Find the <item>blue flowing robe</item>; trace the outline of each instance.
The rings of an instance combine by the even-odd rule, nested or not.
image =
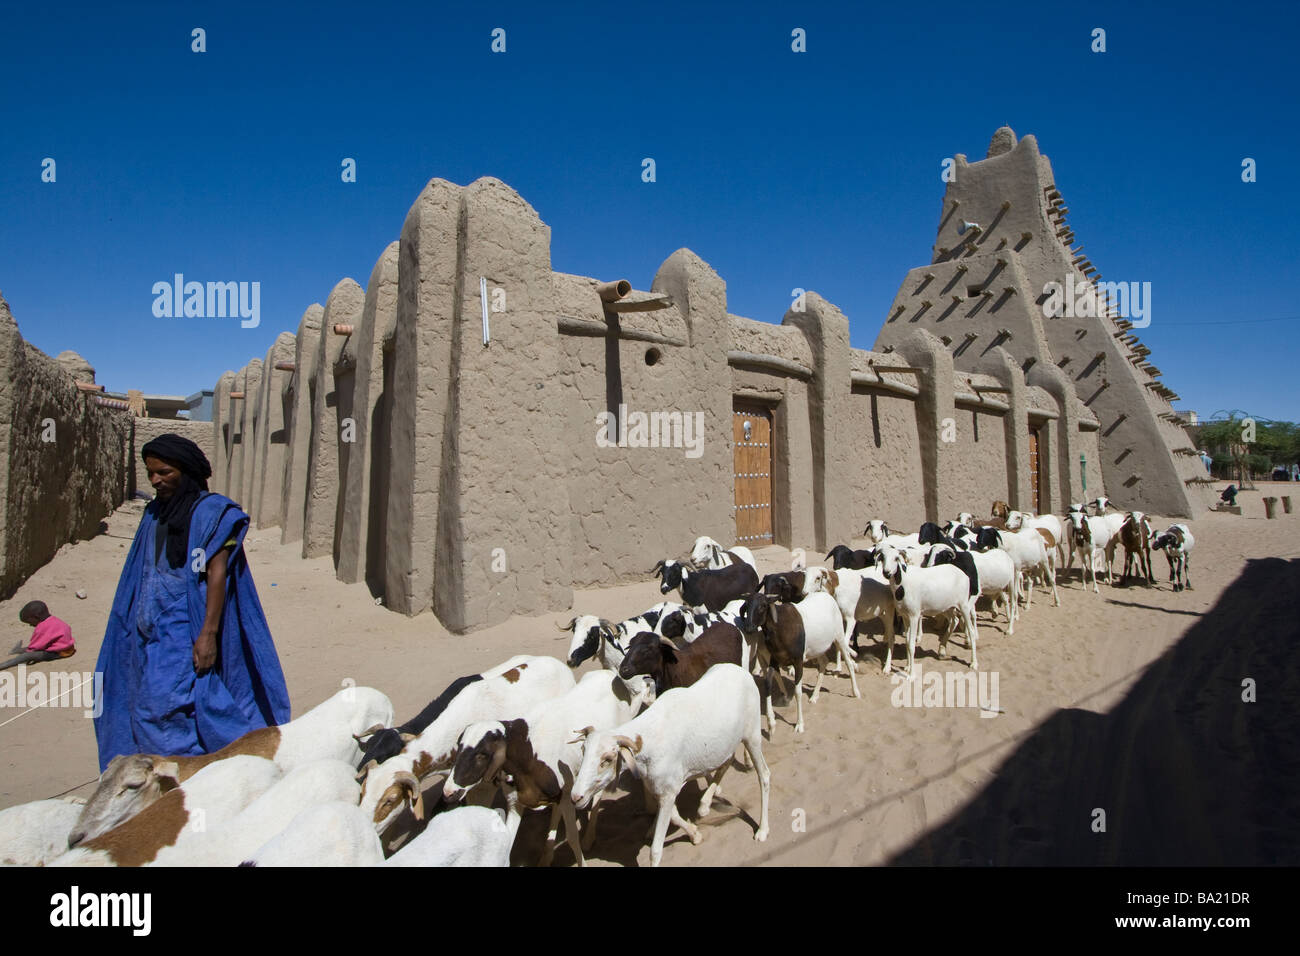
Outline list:
[[[252,730],[289,721],[291,711],[283,673],[241,544],[250,519],[234,502],[219,494],[207,493],[195,504],[191,519],[188,554],[214,555],[230,539],[237,541],[228,557],[225,601],[219,629],[217,661],[203,677],[196,676],[191,652],[206,616],[207,574],[194,570],[192,558],[175,570],[168,566],[165,547],[155,560],[158,499],[147,506],[122,572],[96,668],[103,676],[101,714],[94,719],[101,771],[118,754],[192,755],[213,752]]]

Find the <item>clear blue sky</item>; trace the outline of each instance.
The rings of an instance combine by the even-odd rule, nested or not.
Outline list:
[[[70,347],[87,357],[109,389],[188,394],[258,356],[345,275],[363,283],[427,179],[497,176],[520,192],[552,228],[552,268],[649,285],[660,262],[681,245],[695,250],[726,279],[731,312],[778,322],[795,286],[818,290],[851,317],[853,345],[870,348],[906,270],[927,261],[943,197],[940,160],[959,151],[980,159],[996,126],[1034,134],[1053,165],[1079,240],[1108,279],[1152,282],[1152,325],[1141,334],[1183,407],[1297,420],[1298,266],[1297,6],[1287,3],[918,4],[879,13],[866,4],[747,3],[701,13],[697,4],[313,3],[294,13],[271,4],[158,2],[86,6],[8,4],[0,16],[0,286],[26,339],[52,355]],[[243,330],[236,319],[154,318],[152,284],[179,271],[191,279],[260,281],[262,325]],[[357,159],[358,182],[340,182],[342,158]],[[1107,53],[1090,52],[1092,28],[1107,29]],[[207,53],[191,53],[191,28],[207,30]],[[808,53],[790,52],[793,28],[806,29]],[[492,28],[506,29],[506,54],[490,52]],[[1241,182],[1242,158],[1257,160],[1258,182]],[[641,182],[641,159],[656,159],[657,183]],[[57,182],[41,182],[42,158],[57,160]]]

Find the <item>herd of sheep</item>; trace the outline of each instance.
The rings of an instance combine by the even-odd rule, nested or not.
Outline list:
[[[698,844],[701,831],[675,807],[681,788],[698,777],[706,781],[697,816],[706,816],[734,759],[755,774],[761,791],[754,840],[767,839],[771,773],[763,753],[762,715],[770,738],[777,728],[772,701],[776,673],[794,673],[795,732],[804,732],[804,665],[816,666],[815,704],[826,673],[845,673],[857,698],[858,637],[878,622],[884,637],[883,670],[890,672],[896,635],[905,640],[909,676],[926,617],[939,624],[940,656],[958,629],[964,634],[972,668],[978,668],[976,603],[982,595],[1007,617],[1010,634],[1036,583],[1056,594],[1056,575],[1077,561],[1097,591],[1097,569],[1111,576],[1117,547],[1125,548],[1124,579],[1135,561],[1139,579],[1154,584],[1150,551],[1165,550],[1175,591],[1184,588],[1193,537],[1185,524],[1157,534],[1141,512],[1109,513],[1106,498],[1057,516],[1020,513],[997,501],[986,520],[965,513],[942,526],[927,521],[915,534],[894,534],[882,520],[867,524],[868,549],[833,548],[825,565],[760,576],[752,552],[700,537],[687,561],[664,559],[653,568],[664,595],[678,590],[682,603],[665,602],[620,623],[579,615],[562,628],[572,636],[567,660],[522,654],[482,673],[459,677],[415,717],[395,726],[392,702],[376,689],[350,686],[289,723],[252,732],[212,755],[131,755],[115,757],[87,801],[43,800],[0,811],[0,864],[68,866],[506,866],[525,813],[548,811],[549,833],[537,863],[549,865],[561,831],[579,866],[596,840],[601,797],[637,778],[654,819],[648,834],[651,865],[659,865],[668,828],[674,824]],[[575,671],[590,659],[600,665],[575,681]]]

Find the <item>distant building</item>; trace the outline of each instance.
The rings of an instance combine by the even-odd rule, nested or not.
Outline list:
[[[213,389],[203,389],[189,396],[186,400],[190,421],[212,421]]]

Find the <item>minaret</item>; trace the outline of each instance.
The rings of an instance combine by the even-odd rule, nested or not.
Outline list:
[[[1022,367],[1027,383],[1064,397],[1058,420],[1097,417],[1103,488],[1116,507],[1185,517],[1210,506],[1212,494],[1182,426],[1176,423],[1171,403],[1178,396],[1159,380],[1160,371],[1149,362],[1150,351],[1132,332],[1150,320],[1149,283],[1105,284],[1069,225],[1066,206],[1049,163],[1031,134],[1018,140],[1009,126],[995,131],[985,159],[970,164],[962,153],[955,155],[930,264],[911,270],[893,301],[876,342],[876,350],[898,345],[916,326],[926,328],[949,343],[957,370],[981,371],[999,346]],[[1069,428],[1063,440],[1053,445],[1070,500],[1083,497],[1079,458]],[[1087,498],[1102,491],[1089,484]]]

